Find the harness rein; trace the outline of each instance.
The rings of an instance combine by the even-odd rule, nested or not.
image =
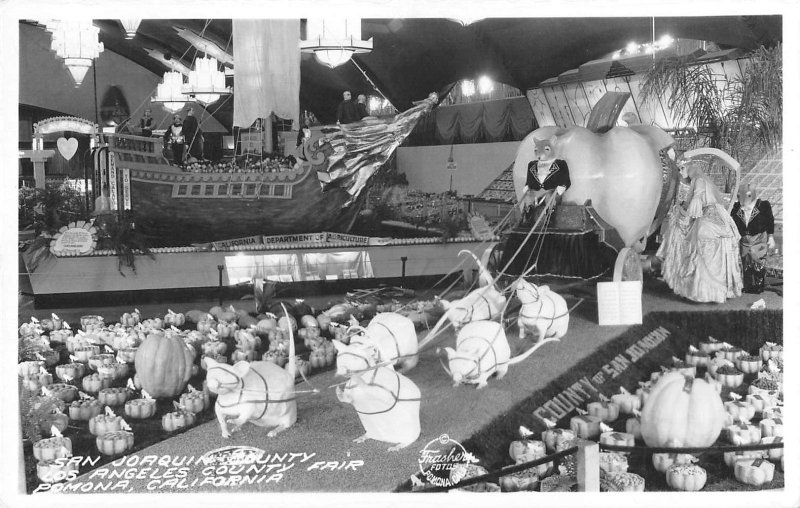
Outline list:
[[[458,306],[454,308],[465,311],[466,313],[465,319],[461,321],[467,322],[471,322],[474,313],[476,304],[473,304],[469,307],[464,307]],[[487,307],[489,314],[487,319],[491,320],[494,316],[493,310],[491,305],[488,299],[482,294],[478,294],[477,296],[482,299],[485,303]]]
[[[490,351],[493,357],[495,369],[500,366],[508,363],[508,361],[498,363],[496,353],[493,347],[493,344],[498,334],[495,334],[491,341],[481,336],[470,336],[462,340],[462,343],[472,339],[477,339],[486,343],[488,347],[478,359],[461,356],[454,356],[450,358],[450,360],[457,359],[473,362],[475,365],[465,377],[466,380],[472,381],[480,377],[483,372],[481,368],[481,362]],[[452,377],[452,373],[444,363],[441,357],[439,359],[446,372]],[[477,369],[477,374],[473,375],[473,374]]]
[[[296,400],[296,396],[286,399],[279,399],[277,400],[268,398],[263,400],[243,400],[243,395],[245,390],[243,386],[238,391],[238,398],[236,402],[231,404],[225,405],[221,404],[218,397],[215,405],[224,409],[234,407],[240,405],[241,403],[264,404],[261,414],[255,419],[261,419],[266,413],[269,403],[284,403]],[[209,368],[208,371],[215,369],[223,370],[237,379],[234,383],[219,383],[222,386],[234,384],[238,388],[243,382],[242,378],[222,367],[215,366]],[[262,381],[264,385],[264,393],[269,393],[267,380],[258,371],[251,369]],[[247,391],[255,391],[248,388]]]
[[[357,413],[365,415],[374,415],[386,413],[394,409],[399,402],[420,402],[422,397],[403,399],[398,397],[401,385],[400,375],[392,369],[391,372],[395,374],[397,384],[396,393],[388,388],[375,382],[378,372],[378,368],[373,371],[372,379],[367,384],[367,386],[373,386],[378,387],[388,392],[395,401],[386,409],[378,411],[370,412],[361,411],[354,407]],[[345,390],[352,389],[348,381],[348,386],[345,386]]]
[[[544,316],[538,315],[528,315],[524,314],[524,310],[526,306],[532,305],[536,302],[532,302],[527,304],[523,304],[517,317],[528,318],[541,318]],[[544,317],[544,319],[549,319],[550,323],[546,329],[548,332],[556,320],[568,315],[569,315],[569,310],[566,312],[560,315],[552,317]],[[549,294],[542,295],[546,298],[552,303],[554,311],[556,306],[555,302]],[[526,291],[531,292],[528,288],[524,288]],[[538,295],[537,299],[539,300],[543,297],[539,296]]]

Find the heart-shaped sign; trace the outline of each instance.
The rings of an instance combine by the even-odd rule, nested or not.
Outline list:
[[[78,147],[78,140],[75,138],[66,138],[62,137],[57,140],[57,147],[60,153],[66,160],[70,160],[74,156],[77,151]]]

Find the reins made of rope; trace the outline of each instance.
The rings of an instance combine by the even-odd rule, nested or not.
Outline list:
[[[394,401],[389,408],[383,410],[371,412],[360,411],[359,409],[354,407],[357,413],[365,415],[374,415],[387,413],[395,408],[399,402],[421,402],[422,398],[421,397],[411,398],[400,398],[399,393],[401,386],[401,382],[399,374],[393,371],[396,377],[397,383],[397,394],[388,388],[375,382],[377,375],[377,369],[374,373],[371,381],[367,383],[367,386],[372,386],[380,388],[388,392],[393,397]],[[346,386],[345,390],[352,389],[354,387]]]

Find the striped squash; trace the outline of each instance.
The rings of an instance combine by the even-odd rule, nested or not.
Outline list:
[[[138,348],[135,358],[135,367],[143,390],[147,391],[153,398],[170,398],[179,395],[185,388],[192,374],[194,357],[194,353],[177,334],[166,336],[162,331],[150,334]]]

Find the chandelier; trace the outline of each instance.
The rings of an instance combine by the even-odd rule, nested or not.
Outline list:
[[[308,19],[306,25],[306,40],[300,40],[300,48],[302,52],[313,52],[318,62],[330,68],[334,68],[347,62],[353,54],[370,52],[373,48],[372,38],[366,41],[361,40],[361,21],[358,17],[349,19]]]
[[[80,86],[93,61],[104,49],[103,43],[99,42],[99,29],[89,21],[60,20],[45,21],[46,30],[52,33],[52,43],[51,48],[57,56],[63,59],[75,83],[76,88]]]
[[[219,70],[217,59],[206,55],[202,58],[197,58],[195,61],[194,69],[189,72],[188,81],[183,87],[182,94],[192,96],[199,102],[204,105],[208,105],[219,100],[221,95],[229,95],[232,93],[230,88],[225,86],[225,73]]]
[[[167,110],[174,113],[182,109],[185,104],[185,96],[182,91],[184,86],[183,80],[183,76],[180,72],[174,71],[169,71],[164,73],[163,81],[157,87],[156,95],[150,101],[159,103]]]
[[[126,39],[133,39],[135,36],[142,19],[121,19],[119,20],[125,31],[126,35]]]

